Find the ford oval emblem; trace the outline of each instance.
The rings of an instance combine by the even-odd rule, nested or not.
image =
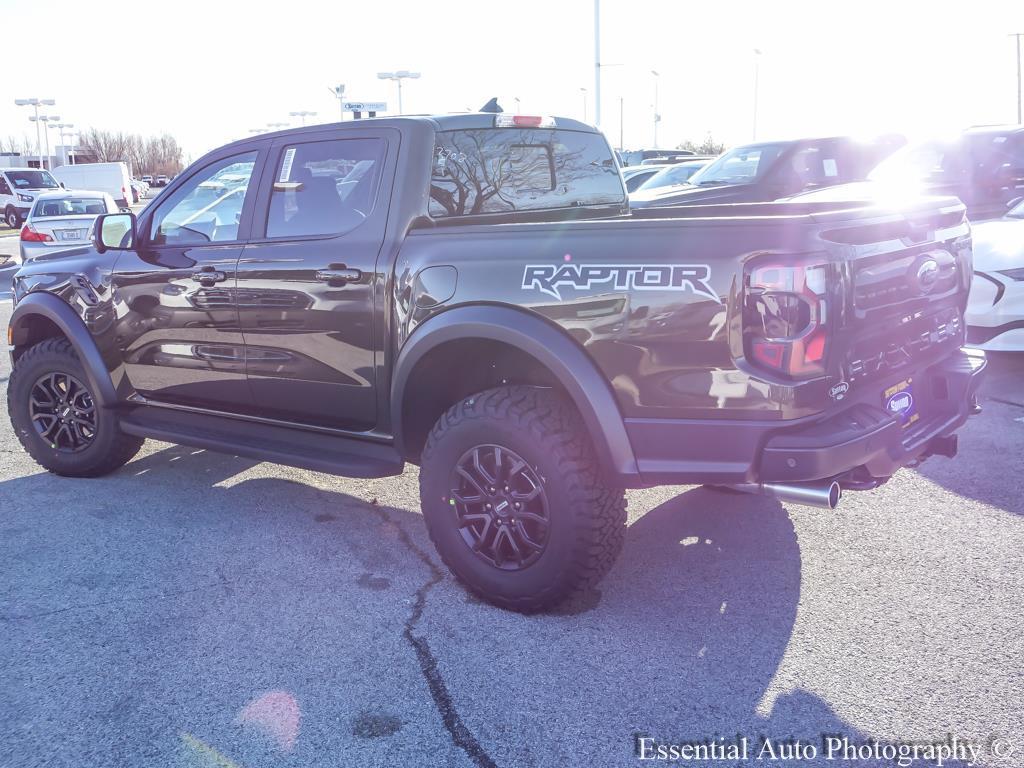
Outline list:
[[[898,415],[910,410],[913,405],[913,398],[910,392],[902,391],[891,395],[886,402],[886,410],[893,414]]]
[[[933,258],[927,258],[918,265],[916,272],[915,278],[919,292],[923,295],[931,292],[937,284],[939,279],[940,269],[938,262]]]

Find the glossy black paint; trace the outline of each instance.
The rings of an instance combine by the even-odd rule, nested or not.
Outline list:
[[[455,127],[483,128],[493,116],[467,115],[448,118],[396,118],[307,128],[254,138],[213,152],[177,178],[138,220],[139,246],[131,251],[81,249],[24,266],[15,277],[14,355],[33,339],[32,316],[52,317],[86,360],[101,405],[152,403],[212,411],[396,445],[401,457],[416,457],[405,436],[417,365],[448,342],[473,339],[514,347],[542,365],[576,403],[606,471],[625,486],[696,479],[756,481],[762,445],[782,431],[829,417],[846,407],[827,396],[854,361],[874,360],[896,341],[906,349],[937,311],[962,312],[971,271],[967,223],[956,201],[927,200],[901,211],[822,204],[753,204],[655,210],[568,220],[559,212],[433,222],[427,215],[435,131]],[[741,309],[743,274],[753,259],[787,259],[809,255],[829,263],[844,280],[833,287],[835,333],[825,375],[799,382],[766,372],[746,359]],[[341,235],[270,241],[264,230],[273,167],[284,145],[357,134],[387,139],[387,156],[374,208],[360,226]],[[255,150],[260,155],[240,218],[238,242],[179,248],[149,243],[152,220],[189,178],[228,156]],[[857,303],[855,291],[889,279],[872,264],[908,262],[937,249],[956,274],[934,293],[869,307]],[[963,336],[960,330],[901,366],[874,368],[852,384],[851,400],[872,401],[892,379],[930,366],[954,352]],[[529,279],[530,269],[568,275],[556,285]],[[579,123],[559,120],[564,130],[592,131]],[[463,375],[456,364],[449,373],[453,382]],[[717,438],[713,425],[730,424]]]

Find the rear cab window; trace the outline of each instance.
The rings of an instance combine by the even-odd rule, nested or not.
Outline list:
[[[540,128],[484,128],[442,131],[436,133],[428,211],[432,218],[525,211],[537,211],[596,206],[610,207],[625,205],[625,193],[613,153],[602,135],[588,132]]]

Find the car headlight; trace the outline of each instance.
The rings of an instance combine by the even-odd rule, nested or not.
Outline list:
[[[17,196],[20,201],[25,202],[32,202],[34,198],[32,196],[19,193]]]
[[[997,270],[998,273],[1017,281],[1024,281],[1024,268],[1016,268],[1018,269],[1002,270]]]

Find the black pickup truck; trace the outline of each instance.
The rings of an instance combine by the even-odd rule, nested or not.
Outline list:
[[[214,150],[182,173],[142,215],[111,214],[98,218],[93,246],[34,261],[15,274],[8,406],[17,437],[39,465],[64,476],[89,477],[111,472],[130,460],[148,437],[343,475],[373,477],[399,474],[407,462],[419,465],[422,509],[430,535],[451,571],[475,592],[501,606],[528,612],[549,607],[599,580],[621,549],[626,521],[624,488],[702,482],[832,508],[842,489],[870,489],[931,454],[955,454],[955,432],[972,410],[984,356],[962,350],[964,309],[971,273],[971,241],[963,207],[956,199],[924,199],[897,210],[829,204],[755,204],[630,211],[614,155],[603,135],[573,120],[476,114],[365,120],[264,134]]]

